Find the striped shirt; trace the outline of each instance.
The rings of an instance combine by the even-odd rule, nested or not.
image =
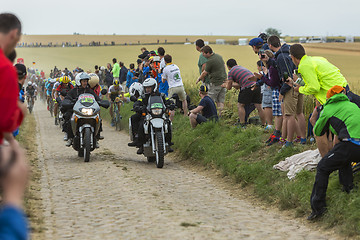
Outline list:
[[[230,71],[228,73],[228,80],[231,80],[239,84],[242,90],[249,87],[254,83],[256,82],[252,81],[251,81],[248,79],[254,76],[252,72],[249,70],[241,66],[235,65],[237,66],[232,67]]]

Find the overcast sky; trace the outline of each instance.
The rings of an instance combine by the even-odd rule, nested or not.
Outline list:
[[[115,33],[121,35],[230,35],[255,35],[269,27],[279,29],[284,35],[301,36],[324,36],[351,35],[360,36],[359,18],[360,14],[360,0],[354,0],[272,0],[156,0],[119,0],[115,1],[109,0],[63,0],[59,1],[39,0],[2,0],[0,6],[0,12],[11,12],[16,14],[23,23],[23,33],[30,34],[70,34],[77,32],[84,34],[111,34]]]

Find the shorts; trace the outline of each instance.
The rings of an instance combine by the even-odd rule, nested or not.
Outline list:
[[[169,88],[169,89],[168,93],[169,92],[168,96],[171,98],[172,98],[173,94],[177,94],[179,98],[180,101],[182,101],[186,100],[186,93],[184,89],[184,86],[177,86],[179,87],[175,87]]]
[[[238,96],[238,102],[242,104],[250,104],[252,103],[257,104],[261,104],[262,100],[261,91],[262,90],[258,87],[253,90],[250,89],[252,88],[246,88],[240,91],[239,95]]]
[[[262,96],[262,108],[272,108],[272,91],[270,87],[266,86],[263,91]]]
[[[285,115],[289,115],[291,116],[303,113],[303,103],[304,99],[303,94],[301,94],[298,92],[294,91],[294,89],[292,88],[285,94],[284,99],[284,113]]]
[[[279,100],[279,89],[273,89],[272,92],[272,110],[273,116],[282,116],[281,106],[281,102]]]
[[[209,92],[208,90],[208,95],[214,102],[219,103],[223,103],[225,102],[225,98],[226,90],[225,88],[221,87],[221,85],[219,85],[217,86],[211,83],[210,82]]]
[[[204,115],[198,114],[196,120],[198,124],[200,124],[207,121],[208,119],[203,116]]]

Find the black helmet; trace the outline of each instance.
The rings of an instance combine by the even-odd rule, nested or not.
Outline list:
[[[267,39],[268,37],[266,33],[260,33],[258,37],[263,39],[264,43],[267,43]]]

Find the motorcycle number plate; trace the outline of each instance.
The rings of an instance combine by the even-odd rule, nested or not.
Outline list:
[[[152,104],[151,105],[151,109],[156,108],[163,108],[163,104],[161,103],[154,103]]]

